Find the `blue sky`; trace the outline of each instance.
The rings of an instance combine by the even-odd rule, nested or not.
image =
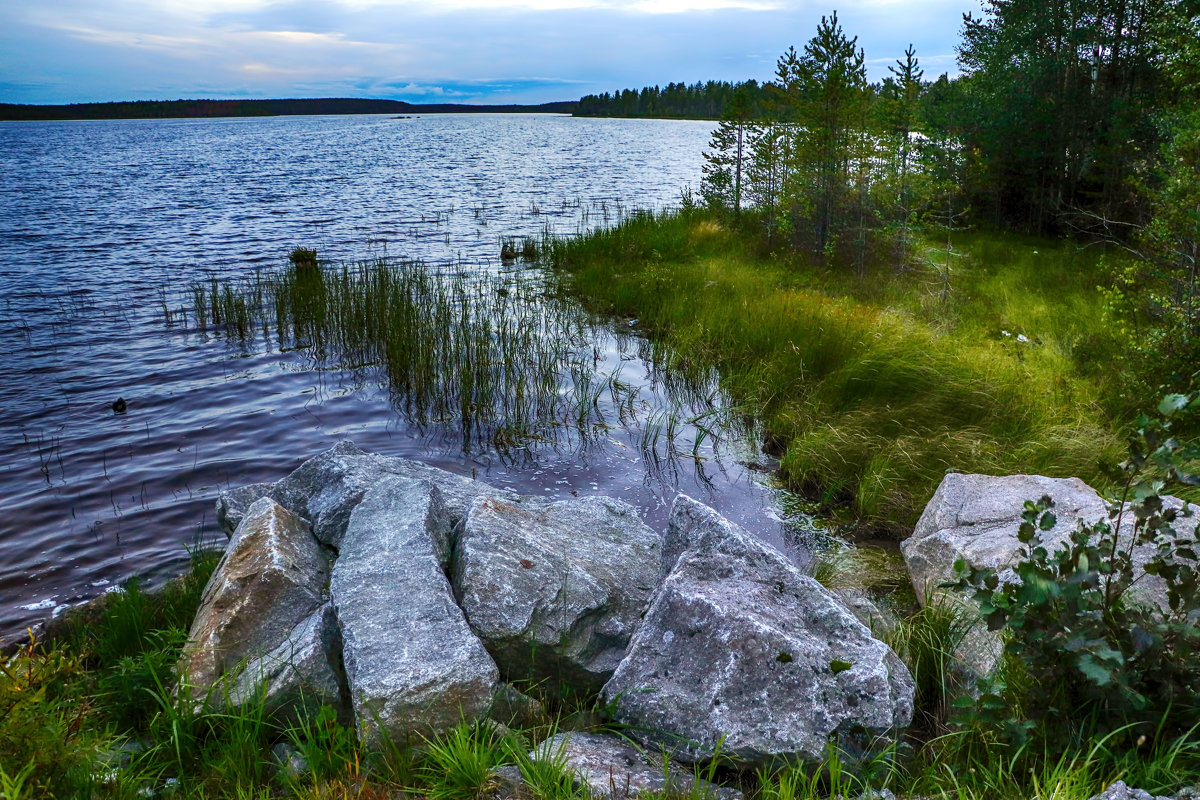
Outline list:
[[[441,3],[396,0],[0,0],[0,102],[51,103],[215,97],[374,97],[420,102],[531,103],[578,98],[584,94],[679,81],[771,79],[776,58],[789,46],[803,47],[822,15],[837,10],[847,34],[859,36],[873,80],[912,42],[929,77],[955,71],[954,54],[963,12],[979,12],[980,0],[845,0],[838,2],[751,0],[450,0]]]

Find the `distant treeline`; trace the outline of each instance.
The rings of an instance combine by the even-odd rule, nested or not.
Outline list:
[[[710,81],[691,84],[669,83],[664,89],[657,86],[584,96],[575,105],[573,115],[591,117],[672,118],[679,119],[795,120],[787,94],[777,83],[751,79],[743,82]],[[919,117],[928,123],[939,125],[947,123],[948,104],[959,102],[961,91],[944,75],[935,81],[922,82],[919,92]],[[895,95],[896,86],[894,78],[889,77],[880,82],[865,84],[864,91],[880,114],[888,99]]]
[[[92,119],[245,117],[304,115],[529,112],[556,113],[571,113],[577,104],[570,101],[530,105],[413,104],[400,101],[344,98],[323,99],[225,100],[186,100],[91,103],[60,105],[34,105],[0,104],[0,120],[59,120]]]
[[[747,110],[751,118],[766,117],[770,107],[769,84],[760,84],[754,79],[735,84],[727,81],[697,82],[693,84],[669,83],[664,89],[657,86],[645,87],[640,90],[626,89],[612,93],[605,92],[599,95],[588,95],[580,99],[574,112],[576,116],[708,119],[719,119],[735,104]]]

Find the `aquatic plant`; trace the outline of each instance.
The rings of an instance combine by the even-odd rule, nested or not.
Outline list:
[[[566,445],[583,448],[605,438],[610,425],[629,425],[649,415],[670,426],[673,441],[688,423],[696,430],[687,450],[698,461],[701,444],[724,436],[714,412],[724,404],[711,385],[714,375],[703,374],[696,383],[657,371],[650,379],[678,397],[666,410],[638,401],[644,386],[622,378],[621,365],[608,366],[596,345],[612,335],[582,307],[561,297],[557,284],[538,271],[468,274],[465,270],[439,271],[420,261],[382,259],[334,266],[320,264],[313,251],[297,249],[286,268],[224,281],[199,282],[188,288],[198,326],[248,349],[261,340],[308,356],[318,369],[345,369],[379,383],[389,391],[393,405],[415,428],[456,438],[463,452],[493,451],[508,455],[539,445]],[[504,240],[502,253],[537,254],[548,238],[540,245],[530,238]],[[643,436],[643,446],[654,449],[658,437]],[[641,347],[633,337],[623,337],[623,346]]]

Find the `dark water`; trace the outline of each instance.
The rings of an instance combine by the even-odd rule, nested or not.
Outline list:
[[[318,368],[303,352],[283,353],[263,342],[240,346],[185,324],[164,325],[160,293],[176,304],[191,281],[281,267],[293,246],[314,247],[326,258],[407,257],[428,261],[431,269],[497,274],[500,236],[569,233],[613,222],[632,209],[676,204],[682,186],[699,184],[702,149],[713,126],[699,122],[571,119],[551,116],[443,116],[405,120],[369,117],[13,123],[0,124],[0,621],[0,636],[11,638],[26,625],[140,574],[153,582],[183,569],[187,546],[218,541],[211,505],[219,488],[283,477],[301,461],[347,437],[369,450],[420,459],[523,492],[559,498],[592,493],[614,494],[643,509],[652,526],[661,527],[676,491],[692,493],[775,542],[786,541],[770,492],[759,484],[761,455],[729,438],[716,450],[691,428],[680,432],[679,459],[649,455],[647,429],[677,403],[646,363],[648,345],[619,324],[597,332],[596,357],[638,390],[636,413],[614,425],[600,444],[585,448],[549,443],[515,457],[480,451],[464,454],[453,437],[414,428],[394,409],[386,390],[360,373]],[[110,406],[119,395],[128,401],[128,412],[116,415]]]

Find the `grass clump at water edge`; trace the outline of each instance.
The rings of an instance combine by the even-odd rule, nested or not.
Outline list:
[[[626,392],[618,377],[597,371],[588,317],[577,308],[548,299],[545,286],[530,275],[513,275],[499,281],[473,280],[461,271],[446,275],[416,261],[377,261],[331,267],[318,266],[313,251],[295,251],[289,268],[236,281],[200,283],[193,287],[197,325],[221,329],[227,336],[245,344],[260,330],[282,349],[306,351],[321,366],[373,372],[391,392],[394,405],[419,429],[437,425],[459,436],[463,451],[515,449],[538,441],[558,441],[569,431],[586,439],[604,422],[599,413],[600,397]]]
[[[191,287],[195,325],[247,347],[259,341],[284,351],[302,351],[321,369],[343,369],[371,377],[389,390],[393,406],[420,431],[435,430],[458,440],[462,452],[498,452],[503,458],[544,445],[585,448],[606,441],[611,427],[642,427],[640,446],[652,468],[662,469],[664,444],[668,462],[684,454],[677,446],[686,427],[695,427],[691,455],[698,463],[703,442],[741,433],[740,422],[713,387],[713,374],[680,381],[665,373],[650,379],[666,396],[645,390],[646,376],[623,377],[622,364],[606,361],[606,347],[626,348],[632,338],[605,330],[579,304],[560,295],[558,287],[539,270],[493,273],[441,272],[422,262],[381,260],[339,265],[320,264],[312,250],[295,250],[288,267],[235,280],[199,282]]]

